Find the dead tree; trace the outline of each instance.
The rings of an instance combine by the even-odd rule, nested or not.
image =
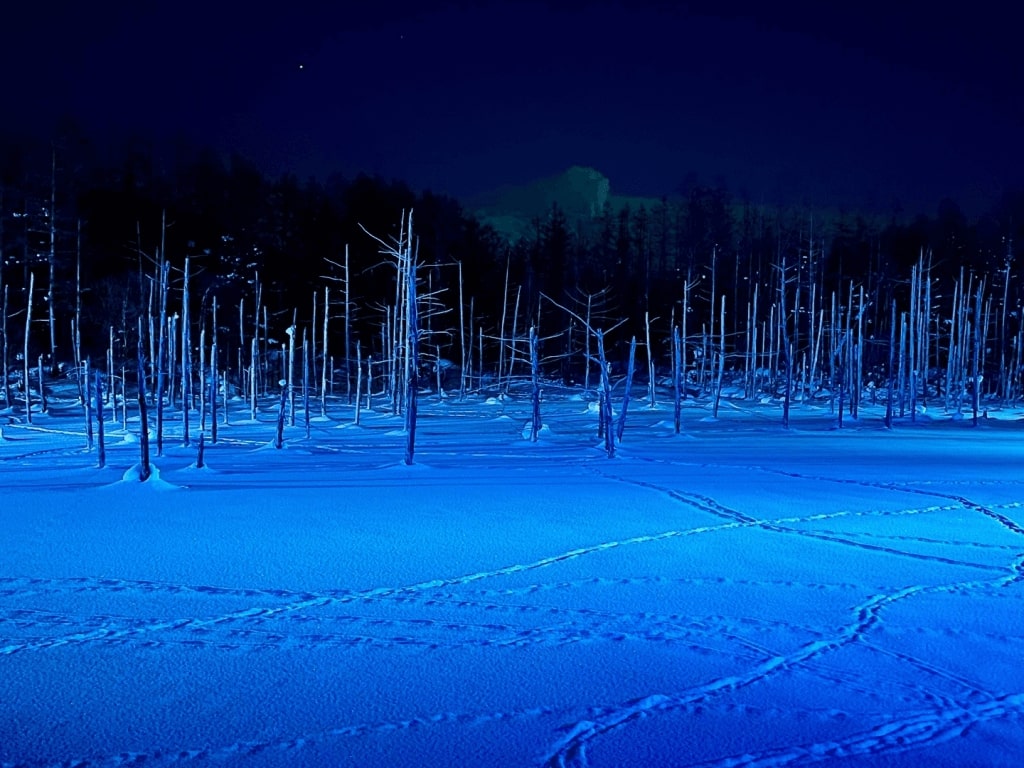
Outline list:
[[[189,291],[190,269],[190,258],[186,256],[184,265],[181,325],[181,377],[182,399],[183,445],[190,446],[190,412],[192,403],[191,337],[189,308],[190,296]]]
[[[417,283],[417,257],[414,245],[412,221],[413,216],[411,210],[401,223],[398,239],[390,244],[363,229],[367,234],[382,246],[381,253],[391,260],[397,272],[396,302],[393,313],[394,323],[392,333],[384,336],[395,340],[391,356],[392,366],[392,407],[394,413],[404,412],[406,441],[404,462],[408,465],[414,464],[417,417],[417,407],[420,334]],[[400,389],[404,400],[404,409],[398,402]]]
[[[106,456],[105,447],[103,397],[103,390],[101,373],[98,369],[95,373],[95,404],[97,444],[98,448],[97,457],[97,466],[101,469],[105,467]]]
[[[23,364],[23,383],[26,417],[27,423],[32,424],[32,415],[30,391],[30,362],[31,358],[29,354],[30,333],[34,286],[34,273],[30,271],[29,278],[24,335]]]
[[[627,372],[621,410],[616,428],[616,440],[621,443],[623,437],[627,412],[630,400],[632,386],[635,366],[636,339],[634,335],[631,340]]]
[[[531,326],[529,334],[531,366],[531,406],[530,438],[532,442],[537,442],[542,424],[540,406],[540,376],[539,363],[538,340],[535,327]]]
[[[140,468],[139,475],[141,483],[147,481],[151,475],[150,452],[148,426],[148,417],[145,382],[146,378],[142,338],[142,324],[140,318],[139,327],[139,336],[137,352],[138,401],[140,425]]]

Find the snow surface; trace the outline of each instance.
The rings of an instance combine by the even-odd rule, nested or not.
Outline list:
[[[650,409],[635,398],[617,458],[605,457],[586,401],[569,397],[544,402],[545,430],[536,444],[522,438],[530,407],[525,399],[422,400],[416,466],[404,467],[400,418],[364,411],[361,426],[351,425],[351,409],[335,404],[327,418],[287,429],[285,449],[272,448],[274,413],[244,422],[240,404],[197,470],[195,447],[182,447],[177,413],[154,481],[137,483],[138,423],[107,423],[108,468],[86,450],[79,408],[58,404],[30,426],[12,417],[0,440],[0,766],[15,766],[594,766],[1019,766],[1024,758],[1024,428],[1016,411],[972,425],[937,414],[885,431],[877,409],[838,430],[826,404],[796,406],[791,430],[781,429],[778,408],[724,402],[718,420],[697,402],[684,409],[684,436],[672,435],[670,407]]]

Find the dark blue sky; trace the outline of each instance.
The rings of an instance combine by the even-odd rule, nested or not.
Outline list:
[[[91,131],[183,136],[250,157],[270,174],[290,170],[301,176],[367,171],[462,196],[555,173],[573,164],[592,165],[609,176],[616,193],[657,195],[674,192],[689,174],[768,200],[890,208],[893,200],[931,213],[942,196],[952,196],[969,209],[995,196],[1003,184],[1022,184],[1024,124],[1020,35],[1009,12],[971,3],[957,16],[860,4],[845,10],[817,7],[831,4],[725,4],[729,10],[700,10],[669,2],[479,2],[279,3],[263,11],[239,4],[182,2],[58,4],[5,11],[2,54],[11,126],[44,131],[58,114],[73,114]]]

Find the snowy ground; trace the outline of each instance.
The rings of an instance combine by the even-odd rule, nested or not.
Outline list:
[[[545,431],[537,445],[523,439],[526,402],[423,402],[416,467],[402,467],[401,421],[377,412],[352,427],[346,407],[305,429],[289,427],[285,450],[270,448],[273,416],[223,427],[202,471],[194,467],[196,451],[170,438],[155,481],[143,485],[129,479],[139,451],[133,434],[108,425],[108,468],[97,470],[74,407],[4,427],[0,448],[0,767],[14,766],[563,766],[1019,766],[1024,752],[1024,427],[1016,411],[974,427],[938,414],[885,431],[876,410],[838,432],[826,406],[796,408],[792,430],[781,430],[777,406],[725,405],[717,421],[703,405],[686,406],[683,437],[672,435],[670,408],[651,411],[635,401],[618,458],[602,454],[587,403],[568,398],[544,404]]]

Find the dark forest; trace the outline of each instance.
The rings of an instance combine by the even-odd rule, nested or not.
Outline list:
[[[391,357],[386,330],[395,304],[395,273],[380,248],[397,236],[407,211],[415,214],[414,246],[420,295],[426,297],[423,356],[467,369],[461,386],[500,386],[531,326],[542,341],[542,373],[566,385],[591,383],[583,327],[614,329],[607,341],[612,372],[623,372],[631,336],[641,339],[654,376],[668,375],[673,361],[672,333],[681,330],[683,375],[698,392],[712,392],[728,376],[752,396],[762,390],[833,391],[844,382],[854,402],[863,390],[897,385],[927,395],[980,393],[1011,399],[1021,396],[1022,289],[1014,253],[1024,227],[1024,192],[1008,192],[985,213],[970,219],[949,199],[932,215],[858,213],[750,202],[721,184],[682,184],[675,195],[644,205],[606,206],[595,215],[571,219],[557,202],[532,222],[530,235],[513,239],[482,222],[449,196],[411,189],[404,181],[365,176],[301,180],[291,175],[270,179],[244,158],[191,149],[156,152],[146,143],[121,148],[101,163],[91,142],[79,136],[43,147],[11,142],[4,148],[1,207],[4,369],[16,381],[27,351],[34,366],[37,353],[52,376],[89,358],[132,370],[141,334],[151,333],[161,263],[168,264],[168,322],[182,304],[184,259],[191,261],[189,317],[199,330],[216,319],[222,374],[242,390],[250,353],[240,348],[249,334],[273,351],[290,330],[315,335],[328,328],[326,342],[315,354],[343,378],[352,377],[356,342],[364,359]],[[23,331],[32,285],[30,334]]]

